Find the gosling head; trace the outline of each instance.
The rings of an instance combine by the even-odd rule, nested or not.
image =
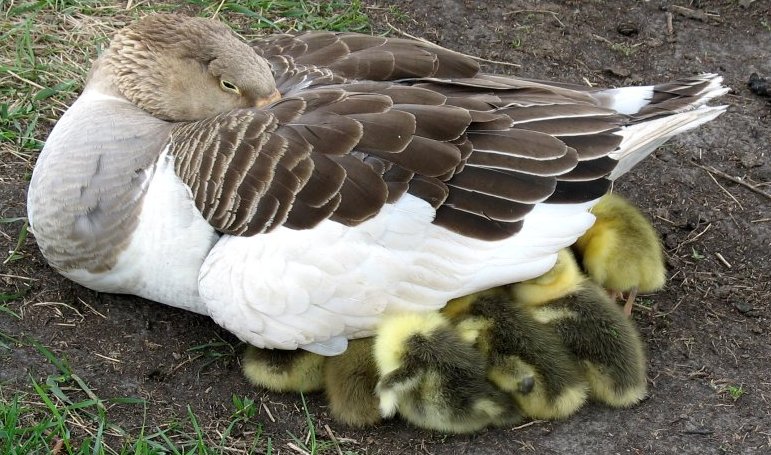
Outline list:
[[[158,118],[173,121],[188,121],[199,120],[238,108],[258,107],[271,103],[280,97],[268,62],[257,54],[225,25],[215,20],[168,14],[151,14],[128,26],[117,33],[103,56],[97,61],[88,82],[107,76],[117,89],[134,104]]]

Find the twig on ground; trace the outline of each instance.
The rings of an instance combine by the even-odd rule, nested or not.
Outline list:
[[[547,10],[517,10],[509,12],[502,14],[505,16],[514,15],[524,13],[531,13],[550,14],[557,22],[561,28],[566,28],[565,24],[561,22],[556,12]]]
[[[692,238],[688,238],[679,244],[675,249],[675,253],[677,253],[681,247],[687,244],[691,243],[695,241],[708,231],[712,226],[712,223],[709,223],[704,230],[697,234],[696,236]]]
[[[698,20],[703,22],[707,22],[711,20],[719,22],[722,22],[721,18],[716,14],[713,13],[711,14],[701,10],[696,10],[676,5],[671,5],[662,7],[664,10],[672,13],[677,14],[690,19]]]
[[[329,426],[330,425],[325,424],[324,427],[326,432],[329,437],[333,442],[336,448],[339,455],[343,455],[343,453],[340,447],[339,441],[337,439]]]
[[[692,163],[696,166],[703,169],[709,173],[712,173],[733,182],[743,186],[750,190],[767,198],[767,199],[771,199],[771,194],[767,193],[748,183],[736,177],[730,175],[713,167],[705,166],[695,162]]]
[[[286,444],[289,448],[303,455],[310,455],[310,453],[308,451],[304,450],[293,443],[290,442]]]
[[[262,406],[268,416],[268,417],[274,424],[276,421],[276,420],[273,416],[270,410],[264,402],[261,402]]]
[[[595,34],[592,34],[592,37],[596,40],[600,41],[612,46],[614,43],[608,39],[599,35]]]
[[[731,269],[732,267],[732,265],[723,257],[721,253],[717,252],[716,251],[716,256],[727,268]]]
[[[727,195],[738,205],[741,210],[743,210],[743,207],[739,201],[724,187],[717,181],[711,172],[707,171],[707,172],[709,176],[718,187]]]
[[[541,420],[534,420],[515,427],[514,426],[513,430],[517,430],[541,423],[545,423],[547,421]]]
[[[116,363],[122,363],[122,361],[118,359],[110,357],[94,352],[93,354],[96,356],[108,361]]]
[[[695,429],[693,430],[687,430],[681,431],[681,434],[686,434],[705,435],[710,435],[714,433],[714,431],[713,430],[705,429]]]
[[[668,311],[663,313],[658,313],[653,317],[665,317],[675,312],[680,305],[685,299],[685,297],[681,297],[671,310]]]
[[[78,298],[78,301],[85,306],[95,314],[99,316],[104,319],[108,319],[105,315],[95,309],[90,305],[80,298]]]

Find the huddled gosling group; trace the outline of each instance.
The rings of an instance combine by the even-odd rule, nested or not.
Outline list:
[[[646,360],[642,340],[629,316],[637,293],[659,290],[665,284],[665,268],[660,240],[649,221],[627,201],[609,193],[593,207],[596,223],[569,249],[560,250],[555,266],[541,277],[453,299],[440,312],[393,314],[382,323],[374,337],[352,340],[344,354],[328,358],[303,351],[276,351],[248,347],[244,360],[244,373],[254,384],[276,391],[311,392],[325,390],[331,415],[343,424],[360,428],[397,415],[417,427],[451,433],[471,433],[490,426],[513,426],[527,419],[563,419],[575,413],[588,399],[614,407],[630,407],[646,397]],[[630,293],[623,310],[614,302],[622,291]]]

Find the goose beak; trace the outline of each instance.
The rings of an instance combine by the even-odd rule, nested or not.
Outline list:
[[[255,107],[262,107],[272,103],[279,100],[281,97],[280,93],[276,88],[273,93],[263,98],[258,98],[255,103]]]

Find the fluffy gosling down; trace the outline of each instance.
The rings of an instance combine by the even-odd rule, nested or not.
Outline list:
[[[364,338],[350,341],[347,349],[343,354],[332,357],[328,357],[324,367],[324,385],[331,415],[339,422],[355,427],[364,427],[376,424],[381,421],[379,401],[375,391],[379,378],[378,371],[373,352],[374,338]]]
[[[242,365],[243,373],[252,384],[278,392],[309,392],[322,390],[324,386],[324,379],[323,368],[326,357],[300,350],[294,351],[264,349],[248,346],[244,355]]]
[[[523,307],[515,304],[504,288],[497,288],[450,301],[443,311],[455,324],[464,339],[474,342],[476,347],[488,358],[487,376],[497,387],[509,393],[525,415],[532,418],[547,419],[565,418],[577,411],[586,401],[588,387],[581,367],[576,359],[563,345],[561,338],[549,327],[539,322]]]
[[[314,392],[324,390],[328,401],[330,413],[335,420],[350,426],[359,427],[370,426],[380,421],[379,401],[374,391],[379,379],[377,366],[373,354],[373,338],[351,340],[344,354],[328,357],[301,350],[292,351],[265,349],[248,346],[243,358],[243,373],[252,384],[277,392]]]
[[[629,292],[624,308],[625,314],[630,315],[634,301],[638,292],[653,292],[662,288],[666,281],[666,273],[661,242],[650,221],[635,207],[628,201],[615,194],[605,194],[591,210],[596,217],[596,221],[588,231],[577,240],[573,248],[580,258],[584,269],[594,281],[612,292],[614,297],[623,292]]]
[[[389,417],[398,412],[406,420],[418,427],[452,433],[468,433],[477,431],[489,426],[512,425],[522,420],[522,414],[508,395],[494,386],[485,376],[485,358],[471,344],[463,340],[446,318],[437,313],[405,313],[387,318],[381,326],[375,339],[374,351],[381,377],[376,388],[380,401],[380,409],[383,417]]]
[[[567,249],[561,251],[554,269],[541,277],[511,286],[512,295],[516,301],[530,308],[535,318],[553,329],[560,337],[563,343],[583,365],[585,376],[589,384],[591,397],[595,400],[614,407],[627,407],[637,403],[645,397],[647,389],[646,376],[646,360],[641,340],[633,324],[609,298],[605,291],[582,274],[571,252]]]

